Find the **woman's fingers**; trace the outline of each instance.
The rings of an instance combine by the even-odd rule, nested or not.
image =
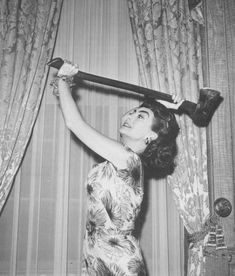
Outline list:
[[[166,107],[170,109],[174,109],[177,110],[181,105],[184,101],[185,100],[180,97],[173,95],[172,97],[173,103],[167,101],[161,100],[156,100],[165,106]]]
[[[182,104],[185,100],[184,99],[180,99],[176,104],[176,109],[178,109]]]
[[[175,103],[172,103],[167,101],[161,100],[157,100],[157,102],[161,103],[161,104],[170,109],[175,109]]]
[[[57,75],[60,76],[66,76],[71,77],[75,75],[79,70],[78,66],[75,64],[65,61],[64,63],[59,70]]]
[[[172,99],[174,103],[178,103],[184,100],[182,98],[180,95],[177,95],[173,94],[172,97]]]

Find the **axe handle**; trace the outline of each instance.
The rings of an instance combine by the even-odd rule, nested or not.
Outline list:
[[[171,95],[161,92],[144,87],[116,80],[91,74],[85,72],[79,71],[74,77],[75,83],[80,79],[81,79],[109,86],[134,92],[138,94],[140,94],[151,97],[152,98],[156,98],[160,100],[164,100],[169,102],[173,102],[172,99]]]
[[[81,80],[85,80],[113,87],[130,91],[147,96],[153,98],[159,99],[160,100],[164,100],[169,102],[173,102],[172,97],[171,95],[155,90],[136,85],[116,80],[87,73],[86,72],[78,71],[78,72],[74,77],[74,82],[77,83]],[[179,107],[180,112],[185,113],[189,115],[195,111],[197,105],[194,103],[190,101],[186,100],[181,104],[180,109]],[[64,61],[60,58],[55,58],[48,63],[48,66],[58,69],[63,65]]]

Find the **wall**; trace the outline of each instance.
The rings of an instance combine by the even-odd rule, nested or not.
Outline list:
[[[212,122],[208,128],[208,152],[210,172],[210,196],[212,204],[216,198],[223,197],[229,199],[233,206],[233,212],[229,217],[222,219],[225,230],[226,243],[231,249],[235,249],[235,214],[234,210],[235,204],[235,171],[234,167],[235,155],[235,126],[234,124],[235,114],[235,27],[235,0],[204,0],[205,30],[203,30],[204,60],[203,59],[204,66],[205,86],[209,86],[221,92],[224,100],[214,116]],[[234,274],[230,274],[235,276],[235,269],[231,266],[231,270],[233,269]]]

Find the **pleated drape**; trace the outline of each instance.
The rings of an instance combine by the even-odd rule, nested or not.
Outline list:
[[[165,92],[166,93],[180,95],[188,99],[194,100],[199,93],[199,88],[202,82],[201,42],[200,38],[199,25],[192,20],[188,4],[188,1],[180,0],[176,1],[172,0],[159,1],[155,0],[146,0],[140,1],[128,0],[130,17],[141,79],[144,86]],[[201,230],[209,215],[209,200],[208,196],[206,130],[194,126],[191,120],[185,116],[182,116],[178,119],[181,130],[177,141],[178,149],[177,165],[174,173],[167,178],[167,182],[172,190],[173,197],[184,225],[190,234]],[[188,275],[204,275],[204,257],[202,251],[203,240],[191,246],[189,252],[189,258]],[[160,183],[163,187],[164,183]]]
[[[3,1],[0,2],[0,81],[1,85],[0,90],[0,212],[1,212],[12,186],[13,180],[21,162],[33,128],[41,100],[46,78],[46,71],[45,64],[51,57],[55,39],[62,1],[50,1],[46,2],[40,1]]]
[[[56,275],[80,275],[85,206],[85,199],[84,182],[88,172],[94,163],[101,161],[99,156],[92,153],[75,138],[66,128],[57,102],[49,85],[55,71],[51,69],[50,74],[42,103],[31,141],[20,170],[15,181],[14,188],[0,219],[0,275]],[[132,36],[126,0],[71,0],[64,2],[54,56],[58,56],[72,60],[77,63],[82,71],[128,82],[138,84],[139,80],[138,68]],[[143,206],[143,211],[137,231],[141,233],[140,242],[150,276],[167,275],[175,276],[184,274],[183,229],[169,189],[166,185],[153,183],[146,186],[145,200]],[[80,86],[75,92],[75,97],[83,115],[91,125],[103,133],[115,139],[119,139],[118,128],[121,115],[131,108],[139,104],[139,99],[126,96],[123,92],[116,89],[87,82],[81,82]]]

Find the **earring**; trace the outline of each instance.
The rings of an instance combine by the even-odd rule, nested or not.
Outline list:
[[[150,139],[148,138],[145,139],[145,143],[147,146],[150,142]]]

